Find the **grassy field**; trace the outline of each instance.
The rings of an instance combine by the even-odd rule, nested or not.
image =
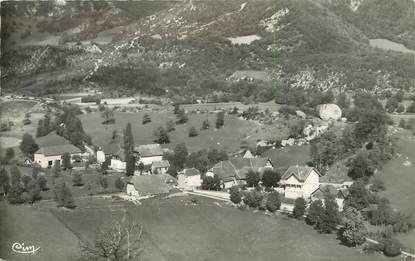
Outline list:
[[[2,119],[13,118],[24,116],[25,111],[26,112],[36,104],[36,102],[32,101],[21,100],[19,101],[7,101],[0,103],[0,109],[2,117]]]
[[[216,118],[216,114],[189,114],[189,121],[185,124],[177,125],[176,130],[170,133],[170,139],[171,143],[163,146],[172,148],[177,144],[184,142],[190,152],[205,148],[214,147],[220,148],[230,152],[239,150],[241,141],[245,135],[253,130],[257,127],[256,123],[249,121],[241,120],[233,116],[225,116],[225,126],[217,131],[214,127]],[[174,113],[154,112],[150,111],[148,112],[128,113],[116,112],[115,115],[116,120],[115,124],[109,125],[101,125],[103,120],[99,113],[93,113],[81,115],[80,117],[86,133],[92,136],[93,143],[97,145],[102,145],[108,142],[112,134],[115,129],[121,137],[123,130],[128,122],[132,123],[132,128],[134,136],[135,145],[154,143],[154,138],[153,131],[160,126],[165,127],[168,120],[176,120]],[[199,130],[199,135],[193,138],[188,137],[188,129],[191,125],[195,127]],[[200,130],[202,123],[205,119],[209,120],[211,128],[207,130]],[[151,116],[152,122],[144,125],[142,123],[143,116],[147,113]]]
[[[334,235],[323,235],[316,232],[310,227],[301,222],[283,216],[275,217],[266,216],[261,212],[242,211],[204,198],[199,198],[199,205],[191,205],[189,197],[177,197],[169,199],[160,199],[156,198],[143,201],[141,206],[126,205],[128,215],[143,226],[144,232],[143,243],[145,247],[144,260],[169,260],[173,261],[198,260],[236,260],[240,261],[249,260],[347,260],[388,260],[382,256],[378,255],[364,255],[356,249],[345,247],[339,244]],[[113,218],[124,216],[122,209],[116,206],[120,204],[111,203],[113,207],[91,209],[83,208],[70,212],[55,211],[54,214],[74,233],[89,240],[93,240],[97,227],[108,222]]]
[[[407,213],[411,213],[415,218],[415,192],[414,188],[415,180],[415,137],[410,132],[402,131],[396,134],[397,139],[396,142],[396,151],[400,156],[393,159],[385,164],[379,175],[386,185],[386,190],[382,194],[389,199],[394,207]],[[415,230],[410,233],[400,236],[400,238],[406,245],[415,247]],[[409,166],[403,165],[407,160],[413,164]]]

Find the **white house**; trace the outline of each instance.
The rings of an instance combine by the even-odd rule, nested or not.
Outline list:
[[[158,161],[162,161],[164,152],[160,144],[149,144],[147,145],[141,145],[135,148],[134,151],[138,154],[139,158],[139,162],[144,164],[145,165],[152,165],[152,163]]]
[[[202,180],[200,172],[195,168],[192,168],[188,169],[184,169],[183,172],[179,173],[178,176],[178,187],[186,190],[192,190],[197,188],[201,186],[202,182]]]
[[[36,139],[36,143],[40,148],[35,152],[34,157],[34,162],[39,164],[42,168],[46,168],[51,167],[57,162],[61,163],[63,154],[65,153],[69,153],[71,157],[71,161],[73,162],[72,157],[76,155],[82,156],[82,151],[64,138],[60,136],[53,132],[52,132],[47,135]]]
[[[321,175],[317,170],[312,167],[304,166],[297,166],[290,166],[287,171],[283,174],[281,178],[280,183],[284,188],[284,197],[294,199],[301,197],[307,199],[311,197],[312,193],[318,189],[320,184],[319,179]]]
[[[151,170],[152,174],[166,174],[168,169],[170,166],[170,164],[168,160],[163,160],[159,161],[154,161],[151,166]]]
[[[112,141],[105,145],[97,151],[97,159],[98,163],[103,163],[106,159],[110,158],[110,163],[109,168],[114,170],[123,171],[126,169],[126,164],[124,152],[123,148],[121,146],[119,141],[115,140]]]

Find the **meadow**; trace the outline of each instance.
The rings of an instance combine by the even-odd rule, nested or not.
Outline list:
[[[246,135],[257,127],[256,122],[241,120],[234,116],[225,116],[225,125],[220,129],[214,129],[216,118],[216,114],[189,114],[189,121],[184,124],[176,125],[176,130],[169,133],[170,137],[170,143],[162,146],[164,147],[171,148],[180,143],[185,143],[189,151],[195,151],[206,148],[215,147],[231,152],[239,150],[241,141]],[[176,121],[175,115],[170,112],[159,112],[149,111],[147,112],[128,113],[120,112],[115,112],[115,124],[103,125],[102,123],[103,119],[99,113],[84,114],[79,116],[82,122],[85,132],[91,136],[92,140],[95,145],[103,145],[109,142],[115,129],[121,138],[123,131],[129,121],[132,125],[135,145],[154,143],[155,137],[153,133],[159,126],[166,127],[166,123],[170,120]],[[194,137],[188,137],[188,128],[194,126],[198,131],[198,136]],[[208,130],[201,130],[202,123],[205,119],[209,119],[210,127]],[[152,122],[143,125],[142,121],[144,114],[149,114],[151,118]],[[253,141],[250,145],[254,145]]]
[[[267,216],[262,212],[242,211],[215,201],[203,198],[198,198],[198,204],[190,204],[190,197],[175,197],[170,199],[154,198],[143,201],[141,206],[125,205],[125,213],[120,202],[112,202],[105,206],[101,198],[95,208],[94,202],[87,202],[93,209],[80,208],[70,212],[57,210],[53,212],[69,230],[85,240],[93,240],[98,227],[104,224],[108,224],[112,219],[127,216],[143,226],[144,235],[142,243],[145,249],[143,260],[171,261],[202,260],[236,260],[240,261],[251,260],[312,260],[389,260],[378,254],[366,255],[353,248],[348,248],[339,244],[334,235],[325,235],[319,234],[302,222],[283,216]]]

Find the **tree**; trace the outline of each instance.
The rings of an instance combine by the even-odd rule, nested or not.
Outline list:
[[[40,165],[36,163],[33,163],[32,166],[32,177],[35,181],[38,177],[39,173],[41,169]]]
[[[32,182],[32,178],[28,175],[23,175],[22,180],[21,178],[23,185],[24,188],[27,192],[28,188],[28,185],[31,180]]]
[[[386,187],[383,181],[379,178],[375,178],[373,181],[373,182],[370,187],[370,190],[374,192],[378,192],[386,190]]]
[[[59,161],[55,161],[52,171],[52,181],[53,185],[55,185],[55,181],[61,177],[61,170],[60,163]]]
[[[364,221],[362,216],[359,211],[354,208],[347,208],[344,212],[343,221],[342,219],[343,226],[340,232],[340,238],[343,243],[348,246],[354,246],[363,244],[366,241],[365,238],[368,232],[366,226],[364,225]]]
[[[405,112],[405,106],[403,104],[399,104],[398,108],[396,110],[397,113],[401,113]]]
[[[275,211],[280,209],[281,203],[281,202],[280,198],[279,193],[274,191],[269,194],[267,198],[266,205],[267,210],[271,212],[275,212]]]
[[[394,96],[388,99],[386,104],[385,106],[386,110],[390,113],[394,112],[398,107],[399,106],[399,102],[396,96]]]
[[[327,191],[324,196],[324,207],[325,205],[324,211],[320,217],[319,221],[316,225],[316,229],[321,233],[330,233],[336,229],[340,222],[340,217],[338,209],[338,206],[333,195]]]
[[[41,190],[36,180],[30,179],[29,184],[28,182],[27,187],[26,189],[28,193],[28,203],[32,204],[33,203],[41,198],[40,196],[40,192]]]
[[[26,156],[30,156],[34,154],[38,149],[39,148],[35,141],[31,135],[27,133],[25,133],[22,138],[22,140],[20,144],[20,149]]]
[[[83,186],[82,174],[79,172],[74,172],[72,178],[73,186]]]
[[[54,190],[55,200],[57,204],[57,207],[64,207],[71,208],[75,208],[76,206],[73,199],[72,194],[70,190],[66,185],[65,182],[63,182],[60,184],[55,185]]]
[[[80,132],[72,132],[68,135],[70,135],[69,141],[70,139],[71,144],[75,145],[73,146],[82,147],[83,145],[84,135]]]
[[[16,184],[12,185],[8,192],[7,197],[8,202],[11,204],[19,204],[24,203],[24,201],[22,197],[24,190],[20,184]]]
[[[312,141],[311,143],[310,152],[313,164],[320,170],[323,170],[333,164],[340,155],[340,142],[336,135],[333,131],[328,131]]]
[[[124,190],[124,186],[125,186],[124,182],[119,176],[114,182],[114,183],[115,189],[116,187],[119,191],[123,191]]]
[[[156,138],[155,142],[156,142],[160,144],[165,144],[170,143],[170,138],[167,131],[162,127],[160,125],[153,133]]]
[[[405,110],[409,113],[415,113],[415,102],[412,102],[411,105]]]
[[[5,195],[7,195],[10,188],[10,178],[8,174],[6,169],[3,166],[0,170],[0,187],[3,188],[3,191]]]
[[[71,157],[69,153],[67,152],[65,152],[62,156],[62,166],[64,170],[69,169],[73,168],[72,167],[71,162]]]
[[[270,169],[268,169],[268,168],[264,170],[262,177],[262,185],[263,185],[267,188],[277,187],[280,180],[280,175],[278,172],[278,171]]]
[[[144,114],[142,122],[143,126],[144,125],[151,122],[151,118],[149,114]]]
[[[387,131],[387,127],[388,117],[384,111],[371,109],[367,111],[359,110],[359,116],[358,123],[356,123],[354,131],[355,136],[356,140],[363,144],[364,142],[375,141],[382,138],[386,136]]]
[[[345,205],[351,207],[358,209],[356,210],[361,210],[369,206],[369,193],[365,187],[365,185],[362,181],[358,180],[353,183],[349,188],[349,194],[345,202]]]
[[[80,242],[81,251],[86,260],[111,260],[118,261],[139,260],[143,252],[141,240],[143,231],[141,226],[140,226],[127,220],[125,221],[114,221],[110,224],[100,229],[96,236],[95,242],[91,244],[85,240]]]
[[[112,110],[107,107],[105,107],[105,110],[101,113],[101,117],[105,120],[101,123],[104,124],[111,124],[115,123],[114,113],[113,110]]]
[[[248,187],[257,187],[260,180],[260,178],[259,173],[250,169],[246,175],[246,182]]]
[[[320,223],[321,216],[324,211],[323,202],[320,200],[315,200],[310,204],[306,218],[306,222],[310,225],[316,225],[319,221]]]
[[[253,191],[246,191],[248,192],[244,193],[243,202],[247,205],[252,208],[255,208],[260,207],[263,199],[263,195],[259,192],[255,190],[251,190]]]
[[[188,118],[185,111],[183,110],[185,109],[180,109],[176,114],[177,121],[175,122],[178,124],[183,124],[187,122],[188,120]]]
[[[13,165],[10,169],[11,182],[11,186],[20,185],[21,181],[21,175],[20,171],[16,165]]]
[[[368,177],[372,175],[373,175],[374,171],[370,161],[367,154],[362,152],[357,154],[357,155],[353,160],[350,167],[348,172],[348,176],[355,180],[356,180],[363,177]]]
[[[170,163],[175,166],[180,170],[183,169],[186,162],[187,156],[188,156],[188,152],[187,148],[184,143],[180,143],[175,146],[174,151],[173,161]]]
[[[131,123],[127,123],[126,128],[123,132],[124,145],[124,149],[126,164],[126,176],[130,176],[134,175],[135,167],[134,145],[134,136],[133,138]]]
[[[210,126],[209,123],[208,119],[207,119],[203,121],[202,124],[202,128],[200,129],[204,130],[209,129]]]
[[[217,129],[221,128],[224,124],[224,112],[222,111],[220,112],[218,112],[216,116],[216,119],[215,126]]]
[[[392,238],[393,239],[389,239],[384,242],[384,249],[383,251],[386,256],[390,257],[394,257],[400,255],[401,253],[402,244],[396,239]]]
[[[169,120],[166,124],[166,129],[169,133],[170,132],[175,130],[175,122],[173,120]]]
[[[180,110],[180,105],[179,104],[175,104],[174,107],[174,114],[178,114]]]
[[[12,148],[7,148],[6,151],[5,156],[5,160],[8,161],[9,161],[14,158],[15,154],[14,149]]]
[[[235,204],[239,204],[242,200],[242,194],[239,188],[237,187],[232,187],[230,190],[230,198],[231,202],[233,202]]]
[[[37,178],[37,182],[39,186],[40,189],[42,190],[46,190],[47,188],[47,180],[44,175],[42,175]]]
[[[198,133],[195,127],[194,126],[190,126],[192,127],[189,127],[188,134],[189,137],[195,137],[199,134]]]
[[[293,215],[295,218],[300,219],[304,216],[306,207],[306,201],[302,198],[300,197],[296,199],[294,204]]]
[[[204,190],[212,190],[219,191],[221,188],[221,182],[218,176],[215,174],[213,177],[209,176],[205,176],[202,181],[201,188]]]

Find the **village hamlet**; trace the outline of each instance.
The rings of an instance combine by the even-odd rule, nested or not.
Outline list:
[[[0,261],[189,261],[204,260],[227,261],[397,261],[415,261],[415,0],[74,0],[21,1],[3,0],[1,4],[0,117]]]

